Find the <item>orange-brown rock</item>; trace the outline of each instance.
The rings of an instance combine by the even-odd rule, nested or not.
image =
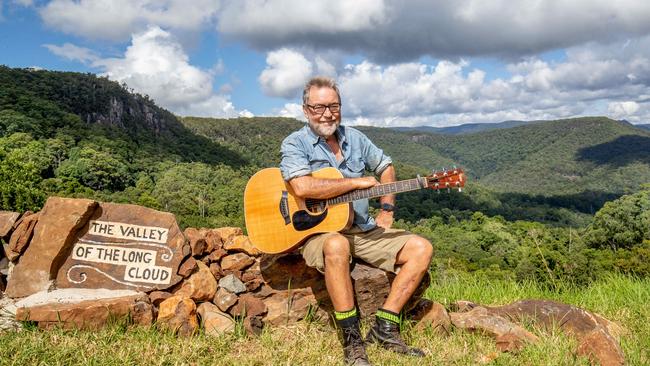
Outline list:
[[[223,271],[239,271],[243,270],[251,265],[255,263],[255,259],[246,254],[242,253],[236,253],[223,257],[221,261],[220,265]]]
[[[204,237],[207,245],[206,249],[206,253],[209,253],[215,250],[222,248],[223,244],[220,233],[212,229],[201,228],[200,231]]]
[[[195,257],[189,257],[181,264],[178,270],[178,274],[184,278],[186,278],[190,276],[194,271],[197,267],[197,261],[193,258]]]
[[[132,289],[145,292],[169,289],[183,279],[177,272],[184,257],[182,253],[186,242],[185,237],[179,227],[173,214],[135,205],[125,204],[100,203],[75,237],[71,247],[64,257],[65,261],[59,270],[56,279],[56,286],[60,288],[91,288]],[[39,223],[44,219],[42,211]]]
[[[534,320],[536,324],[547,329],[552,329],[559,326],[564,331],[575,336],[580,337],[589,333],[598,326],[602,326],[617,339],[624,331],[618,324],[614,323],[599,315],[578,307],[571,305],[548,300],[540,300],[528,299],[515,302],[507,305],[495,307],[485,306],[489,313],[497,315],[518,321]]]
[[[220,248],[213,250],[210,254],[205,257],[209,263],[215,263],[219,261],[222,258],[227,255],[227,251],[222,248]]]
[[[198,229],[194,228],[188,228],[184,230],[184,234],[188,240],[191,250],[191,256],[197,257],[202,255],[207,252],[207,243],[203,234]]]
[[[203,262],[197,261],[198,270],[185,280],[184,280],[179,289],[175,291],[175,295],[185,296],[197,301],[211,301],[213,298],[217,290],[217,282],[207,266]]]
[[[211,263],[209,266],[210,271],[215,279],[216,280],[218,281],[219,280],[224,276],[224,274],[219,264],[215,263]]]
[[[522,327],[498,315],[490,314],[486,308],[482,307],[476,307],[469,311],[462,313],[450,313],[451,322],[456,327],[473,331],[479,331],[487,334],[495,338],[501,337],[507,335],[515,337],[518,341],[525,342],[535,343],[540,339]]]
[[[173,296],[171,293],[162,291],[152,291],[152,292],[148,294],[150,300],[152,304],[156,307],[160,305],[160,303],[169,298]]]
[[[229,310],[238,300],[238,296],[222,287],[219,287],[213,299],[213,303],[222,311],[225,312]]]
[[[11,236],[7,247],[6,254],[10,260],[15,262],[20,255],[24,252],[32,238],[35,227],[38,221],[39,215],[38,213],[34,214],[30,212],[26,212],[16,224],[15,228]]]
[[[236,304],[228,312],[234,316],[239,316],[250,317],[261,316],[267,313],[267,307],[263,301],[249,293],[245,293],[240,296]]]
[[[218,234],[221,239],[223,243],[224,247],[230,244],[234,238],[235,237],[239,235],[243,235],[243,231],[241,228],[237,227],[224,227],[211,230]]]
[[[257,256],[263,254],[256,248],[255,248],[247,236],[243,235],[238,235],[231,238],[233,239],[228,241],[224,244],[224,248],[229,251],[238,252],[242,252],[252,256]]]
[[[620,366],[625,364],[625,360],[624,355],[620,346],[616,339],[603,327],[599,325],[585,335],[580,339],[580,343],[577,349],[577,354],[585,356],[589,358],[593,364],[597,364],[603,366]]]
[[[263,320],[264,324],[277,325],[284,325],[294,323],[303,319],[309,315],[315,319],[327,319],[328,315],[327,312],[318,306],[318,301],[310,288],[304,288],[291,291],[277,291],[263,300],[267,307],[267,313]]]
[[[0,211],[0,239],[6,237],[10,234],[14,227],[14,225],[19,218],[21,213],[16,212],[4,211]]]
[[[196,310],[196,304],[190,298],[183,296],[172,296],[160,304],[157,321],[159,327],[173,332],[183,336],[189,336],[193,334],[197,331],[199,325]]]
[[[49,288],[52,280],[56,277],[57,272],[70,251],[77,233],[87,222],[97,205],[95,201],[83,199],[68,199],[56,197],[51,197],[46,202],[41,212],[37,223],[34,229],[34,234],[29,246],[14,269],[6,290],[7,295],[11,297],[24,297]]]
[[[223,334],[235,332],[235,322],[229,315],[221,311],[213,304],[205,302],[198,306],[197,310],[206,334],[214,336],[218,336]]]
[[[70,328],[97,329],[107,324],[111,319],[130,319],[133,323],[144,326],[151,325],[153,319],[152,306],[146,294],[129,291],[91,290],[73,290],[66,289],[48,293],[38,293],[17,303],[16,319],[20,321],[31,321],[38,322],[39,327],[46,328],[55,325]],[[122,293],[131,293],[126,296]]]
[[[419,321],[416,325],[416,329],[421,329],[429,327],[437,333],[441,335],[449,335],[452,327],[451,320],[447,311],[443,305],[439,303],[424,299],[421,299],[417,305],[417,314],[414,314],[413,319]]]

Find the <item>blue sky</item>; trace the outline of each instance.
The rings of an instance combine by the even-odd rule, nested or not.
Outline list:
[[[157,0],[0,0],[0,65],[96,73],[128,85],[178,115],[215,117],[260,116],[287,116],[302,118],[300,92],[308,77],[321,73],[335,78],[342,88],[344,123],[383,126],[446,126],[466,123],[548,119],[590,115],[603,115],[636,123],[650,123],[650,2],[639,0],[510,1],[374,0],[339,1],[255,0]]]

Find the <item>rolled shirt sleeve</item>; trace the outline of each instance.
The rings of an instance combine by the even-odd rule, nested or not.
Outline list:
[[[280,168],[284,180],[288,181],[294,178],[311,174],[308,156],[300,146],[300,142],[293,133],[284,140],[281,146],[281,159]]]
[[[383,150],[379,148],[375,145],[363,134],[363,154],[366,167],[367,170],[372,172],[377,175],[381,175],[381,174],[388,166],[392,164],[392,160],[390,156],[384,154]]]

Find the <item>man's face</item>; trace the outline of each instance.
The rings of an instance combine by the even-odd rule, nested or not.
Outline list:
[[[313,131],[318,135],[322,137],[327,138],[334,134],[341,120],[340,110],[334,107],[338,105],[340,108],[338,96],[335,90],[328,87],[318,87],[312,86],[309,93],[309,99],[307,105],[303,105],[303,111]],[[315,110],[323,106],[330,106],[321,113]],[[331,108],[335,109],[335,113],[332,113]]]

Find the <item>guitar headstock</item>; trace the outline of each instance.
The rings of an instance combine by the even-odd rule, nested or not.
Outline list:
[[[434,171],[431,175],[421,178],[425,183],[427,188],[430,188],[435,190],[456,188],[460,192],[465,184],[466,178],[464,173],[462,169],[454,167],[454,168],[448,170],[444,169],[440,171]]]

